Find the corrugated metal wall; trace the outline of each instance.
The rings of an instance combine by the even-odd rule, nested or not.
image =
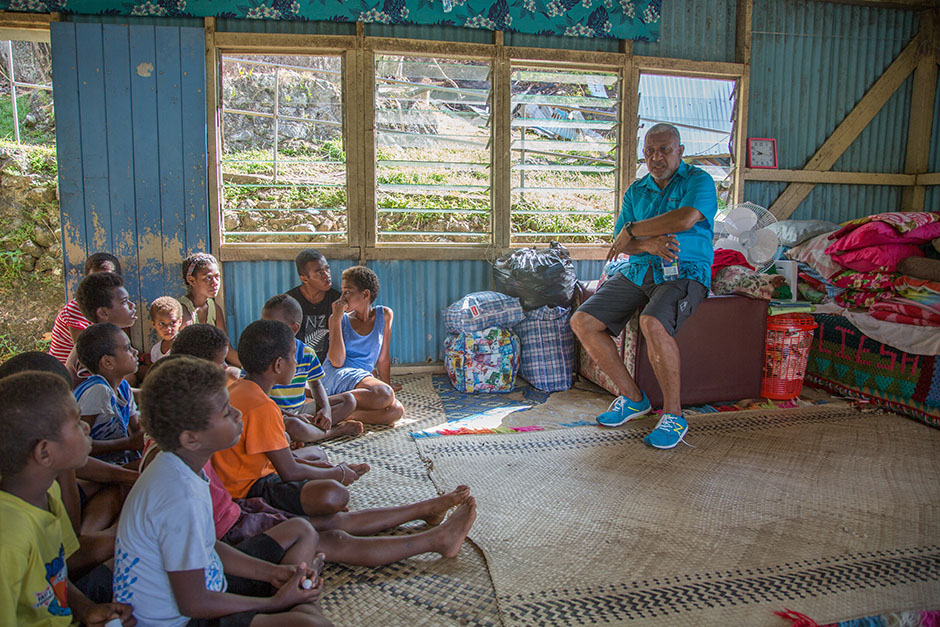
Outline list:
[[[205,58],[203,29],[160,26],[136,26],[84,23],[51,23],[51,38],[61,211],[67,290],[71,295],[81,278],[86,255],[98,251],[112,252],[122,261],[128,292],[140,310],[155,297],[181,294],[180,262],[188,253],[209,248],[206,152]],[[139,346],[143,339],[142,328],[149,329],[144,311],[140,311],[135,337]]]
[[[440,261],[392,261],[372,262],[368,264],[379,276],[381,286],[377,302],[390,307],[395,312],[391,347],[393,363],[419,363],[441,361],[444,335],[442,311],[450,304],[468,293],[491,289],[491,265],[485,261]],[[263,303],[272,295],[286,291],[298,284],[295,265],[290,261],[224,262],[224,274],[226,289],[225,302],[230,334],[235,342],[245,326],[258,318]],[[602,260],[574,261],[577,278],[584,280],[598,279],[606,262]],[[341,272],[356,263],[349,260],[332,260],[330,264],[334,287],[339,289]]]
[[[931,172],[936,172],[940,171],[940,82],[938,82],[937,91],[934,102],[933,126],[928,171]],[[925,207],[926,210],[936,211],[940,210],[940,186],[932,186],[927,188]]]
[[[711,0],[707,2],[669,2],[663,3],[660,25],[660,34],[658,42],[634,42],[633,51],[636,55],[679,58],[703,61],[713,61],[730,62],[734,61],[736,11],[735,0]]]
[[[916,33],[918,25],[916,12],[800,0],[758,0],[754,2],[748,136],[776,138],[780,168],[800,170]],[[902,172],[913,80],[908,79],[832,168],[839,171]],[[795,219],[827,219],[837,222],[879,212],[899,209],[901,188],[876,186],[818,185],[791,217]],[[786,186],[777,183],[748,182],[745,186],[744,198],[768,207]]]

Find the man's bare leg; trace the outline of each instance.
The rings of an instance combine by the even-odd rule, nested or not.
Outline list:
[[[571,327],[588,353],[597,363],[601,370],[609,376],[622,395],[627,397],[633,401],[639,401],[643,398],[642,393],[627,370],[612,338],[608,333],[605,324],[589,314],[582,312],[575,312],[571,319]]]
[[[661,322],[653,316],[640,315],[640,328],[647,341],[651,365],[657,380],[663,393],[663,411],[672,414],[682,416],[680,397],[680,354],[676,341],[665,329]]]

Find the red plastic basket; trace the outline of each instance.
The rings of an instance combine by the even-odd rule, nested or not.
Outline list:
[[[801,391],[813,335],[813,331],[818,326],[811,315],[800,313],[788,313],[768,317],[761,395],[765,398],[779,400],[788,400],[798,397]]]

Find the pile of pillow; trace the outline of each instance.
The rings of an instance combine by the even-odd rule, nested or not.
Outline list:
[[[929,307],[919,318],[915,299],[907,298],[912,288],[905,281],[905,267],[913,267],[916,262],[933,263],[938,261],[924,259],[924,245],[940,237],[940,212],[892,212],[868,216],[847,222],[833,231],[816,234],[788,251],[787,256],[807,266],[818,274],[813,287],[817,290],[833,288],[840,291],[833,297],[843,307],[870,308],[876,317],[914,324],[936,324],[935,310]],[[918,318],[926,322],[909,322]]]

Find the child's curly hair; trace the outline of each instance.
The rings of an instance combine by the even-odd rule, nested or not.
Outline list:
[[[350,282],[354,285],[361,291],[369,289],[370,293],[370,302],[374,303],[379,292],[380,284],[379,280],[375,272],[364,266],[353,266],[343,271],[342,275],[342,279]]]
[[[277,358],[288,358],[296,349],[296,342],[293,331],[287,325],[282,322],[270,320],[257,320],[247,326],[240,336],[238,345],[239,355],[244,370],[249,374],[257,374],[265,372]]]
[[[179,435],[185,431],[201,431],[207,428],[213,412],[216,408],[212,406],[213,395],[225,388],[226,373],[216,365],[199,358],[181,355],[171,358],[165,358],[159,361],[148,374],[141,389],[140,407],[141,421],[145,430],[163,451],[173,451],[179,449]]]
[[[82,331],[76,339],[75,344],[76,355],[80,363],[91,372],[95,374],[99,373],[99,367],[101,358],[107,355],[113,356],[122,341],[126,339],[122,330],[112,323],[105,322],[91,325]]]
[[[151,319],[158,315],[169,315],[176,314],[177,318],[182,317],[182,308],[181,303],[174,298],[167,296],[163,296],[155,299],[149,306],[149,314]]]

